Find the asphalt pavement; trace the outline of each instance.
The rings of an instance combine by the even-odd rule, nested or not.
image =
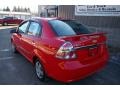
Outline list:
[[[10,84],[11,85],[58,85],[65,84],[60,82],[59,82],[49,78],[44,82],[39,81],[35,73],[34,66],[28,61],[20,54],[15,54],[11,51],[11,47],[10,38],[11,34],[9,33],[11,29],[0,29],[0,84],[2,85],[6,85]],[[120,84],[120,53],[118,52],[113,52],[115,53],[110,52],[110,58],[106,66],[101,71],[97,72],[94,74],[84,79],[80,80],[76,82],[68,83],[71,85],[102,85],[106,85],[110,84],[111,85],[116,84]]]

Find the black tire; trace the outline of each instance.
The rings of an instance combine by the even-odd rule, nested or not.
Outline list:
[[[18,53],[18,52],[14,44],[13,43],[11,44],[12,48],[12,52],[17,53]]]
[[[45,71],[43,66],[39,60],[37,59],[35,63],[35,72],[37,76],[40,81],[45,81],[46,77]]]
[[[7,22],[2,22],[4,23],[1,25],[6,26],[9,24]]]

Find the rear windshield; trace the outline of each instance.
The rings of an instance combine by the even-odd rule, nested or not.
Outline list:
[[[86,27],[74,20],[50,20],[49,23],[52,27],[55,32],[58,36],[69,36],[74,35],[87,34],[91,32],[86,28]]]

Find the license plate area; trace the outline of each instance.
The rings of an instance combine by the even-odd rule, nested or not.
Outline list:
[[[96,45],[94,45],[88,48],[88,55],[90,56],[94,56],[98,54],[98,46]]]

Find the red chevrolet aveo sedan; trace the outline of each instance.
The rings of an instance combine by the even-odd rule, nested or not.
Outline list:
[[[61,81],[66,83],[75,81],[86,77],[90,75],[104,67],[108,59],[108,52],[106,44],[106,38],[105,33],[94,33],[90,32],[87,28],[75,20],[69,20],[53,18],[36,18],[22,22],[16,30],[12,30],[11,33],[13,33],[11,37],[12,47],[15,53],[19,51],[22,55],[26,57],[30,62],[34,64],[35,68],[36,74],[40,80],[43,80],[47,77],[45,76],[50,77],[56,80]]]

